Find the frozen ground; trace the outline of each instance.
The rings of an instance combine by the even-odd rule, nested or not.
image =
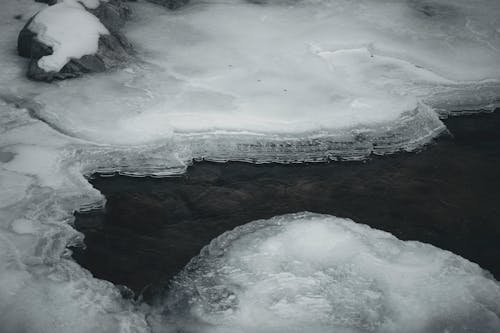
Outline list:
[[[193,2],[190,6],[174,13],[140,2],[133,5],[135,16],[125,32],[137,48],[137,60],[122,70],[49,85],[30,82],[23,77],[27,62],[15,54],[16,36],[28,18],[44,6],[29,0],[3,2],[0,13],[0,134],[0,229],[0,321],[5,332],[33,331],[50,332],[82,331],[125,332],[146,331],[150,329],[145,310],[123,299],[117,288],[110,283],[94,279],[70,259],[66,246],[81,242],[81,235],[71,228],[73,210],[102,206],[104,198],[86,182],[84,175],[99,171],[118,171],[129,174],[162,176],[180,173],[194,159],[295,162],[334,159],[361,159],[372,153],[383,154],[399,150],[415,150],[446,129],[438,116],[491,108],[498,104],[500,71],[500,2],[493,0],[469,1],[268,1],[264,4],[255,4],[241,0]],[[498,292],[498,282],[491,281],[484,285],[484,273],[476,266],[466,262],[463,266],[471,280],[451,280],[457,283],[479,283],[492,295]],[[498,323],[498,299],[490,305],[489,323]],[[373,239],[369,237],[362,243],[371,247]],[[297,318],[305,318],[296,306]],[[464,301],[463,306],[478,304]]]

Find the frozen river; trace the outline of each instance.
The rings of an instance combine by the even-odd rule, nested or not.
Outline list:
[[[485,269],[491,260],[445,244],[438,228],[419,241],[396,226],[393,217],[355,214],[370,209],[375,201],[391,195],[375,189],[371,203],[352,197],[353,215],[348,217],[348,201],[326,212],[309,202],[303,209],[330,214],[275,215],[295,212],[277,207],[262,215],[249,215],[233,225],[248,223],[215,239],[176,276],[168,293],[152,306],[126,299],[115,284],[95,277],[73,260],[69,247],[83,245],[83,235],[73,228],[74,212],[103,207],[106,198],[85,178],[97,173],[160,177],[184,174],[193,161],[288,163],[339,161],[341,166],[323,165],[310,167],[359,172],[351,177],[350,186],[367,187],[373,179],[365,179],[374,165],[382,165],[374,177],[403,166],[405,158],[418,166],[424,154],[399,155],[361,164],[368,157],[418,150],[448,130],[443,117],[496,109],[500,101],[500,2],[493,0],[464,1],[430,0],[348,1],[344,0],[196,1],[174,11],[143,1],[129,3],[133,14],[122,31],[134,46],[134,56],[121,67],[108,72],[47,84],[26,79],[27,61],[15,53],[18,34],[31,16],[41,10],[31,27],[55,52],[38,60],[38,66],[55,71],[72,58],[93,50],[87,47],[108,32],[75,0],[63,0],[51,7],[29,0],[2,2],[0,13],[0,317],[2,332],[217,332],[332,332],[497,332],[500,328],[500,284]],[[423,198],[438,198],[445,207],[450,200],[467,214],[475,210],[480,217],[487,205],[469,206],[489,183],[476,177],[472,183],[462,183],[469,191],[458,199],[459,190],[449,186],[450,198],[423,188],[414,205],[422,204],[422,218],[433,212]],[[433,175],[432,163],[417,176],[411,173],[401,179],[400,186],[418,185],[418,177],[437,182],[451,175]],[[202,203],[207,189],[200,188],[185,199]],[[475,168],[483,175],[488,174],[489,153]],[[403,206],[415,198],[398,196],[396,201],[383,204]],[[484,202],[495,202],[494,187],[486,192]],[[445,213],[438,220],[453,226]],[[215,237],[228,228],[224,226],[209,235]],[[99,6],[100,1],[85,0],[83,4]],[[444,157],[454,151],[451,145],[443,150]],[[384,229],[381,219],[388,220],[392,227]],[[465,175],[455,168],[457,180]],[[233,168],[231,163],[217,168]]]

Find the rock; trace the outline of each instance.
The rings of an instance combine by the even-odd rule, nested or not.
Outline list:
[[[57,3],[57,0],[35,0],[35,2],[44,3],[48,4],[49,5],[53,5]]]
[[[102,35],[99,40],[99,47],[96,55],[86,55],[78,59],[73,59],[66,64],[59,72],[47,72],[38,66],[38,58],[32,58],[29,65],[27,74],[28,78],[39,81],[51,82],[55,80],[61,80],[78,77],[86,73],[97,73],[106,71],[106,70],[118,67],[130,58],[130,50],[128,45],[124,45],[124,41],[120,40],[117,36],[111,35]],[[32,54],[45,56],[52,52],[44,54],[39,51],[33,52],[32,48]],[[38,42],[32,45],[44,45]]]
[[[37,13],[28,21],[21,31],[18,37],[17,49],[19,55],[30,59],[27,74],[28,78],[38,81],[52,82],[54,80],[60,80],[77,77],[87,73],[94,73],[101,72],[121,66],[125,62],[130,59],[132,52],[132,47],[123,34],[119,31],[123,26],[130,15],[130,10],[124,1],[120,0],[110,0],[107,2],[102,2],[96,9],[84,8],[89,12],[96,16],[110,33],[99,37],[97,53],[93,54],[85,55],[77,59],[72,59],[58,71],[47,71],[39,66],[39,59],[53,53],[52,48],[37,39],[37,34],[29,29]]]
[[[35,44],[41,44],[35,38],[36,34],[29,30],[28,26],[32,23],[34,16],[29,19],[19,34],[17,44],[17,50],[19,55],[26,58],[31,58],[32,48],[36,48]]]
[[[95,9],[91,9],[87,8],[89,12],[95,15],[108,30],[115,33],[119,31],[124,25],[127,19],[129,19],[131,12],[129,7],[124,1],[120,0],[110,0],[106,2],[101,2],[99,6]]]
[[[147,0],[147,1],[161,5],[169,9],[174,10],[186,5],[191,1],[189,0]]]

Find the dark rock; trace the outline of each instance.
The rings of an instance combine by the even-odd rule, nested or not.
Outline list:
[[[54,80],[60,80],[77,77],[77,74],[66,73],[62,70],[59,72],[47,72],[40,68],[37,63],[38,60],[32,59],[29,64],[28,69],[27,76],[31,79],[38,81],[52,82]]]
[[[101,22],[109,31],[113,33],[117,33],[124,25],[126,21],[130,18],[131,12],[128,6],[125,1],[119,0],[110,0],[107,2],[102,2],[97,8],[93,9],[86,9],[91,13],[97,17]]]
[[[109,30],[110,34],[100,36],[97,53],[93,55],[86,55],[78,59],[72,59],[58,72],[47,72],[38,66],[38,60],[43,57],[53,53],[52,48],[39,41],[29,27],[35,16],[28,21],[21,31],[18,37],[17,49],[19,55],[30,59],[27,74],[28,78],[38,81],[52,82],[54,80],[61,80],[70,78],[74,78],[86,73],[96,73],[119,67],[129,60],[132,52],[132,47],[125,37],[119,30],[130,16],[130,10],[124,1],[120,0],[111,0],[107,2],[102,2],[98,8],[94,9],[86,9],[91,13],[98,17],[105,27]]]
[[[109,35],[104,35],[100,37],[98,50],[95,56],[101,59],[106,67],[107,68],[114,68],[120,65],[129,59],[132,50],[132,46],[124,36],[120,34],[111,34]]]
[[[147,1],[161,5],[169,9],[174,10],[186,5],[191,1],[189,0],[147,0]]]
[[[496,279],[500,279],[500,225],[498,221],[500,188],[500,108],[495,113],[463,117],[450,117],[444,121],[453,136],[443,136],[419,153],[401,153],[389,156],[374,156],[365,162],[340,162],[292,165],[229,163],[195,163],[183,177],[168,178],[94,177],[91,184],[106,196],[106,210],[76,215],[75,227],[85,234],[85,247],[73,250],[74,258],[96,277],[128,286],[147,300],[153,301],[168,280],[176,274],[215,237],[242,224],[259,219],[266,219],[280,214],[308,211],[346,217],[378,229],[387,231],[404,240],[419,240],[453,252],[475,262],[492,273]]]
[[[48,4],[49,5],[53,5],[57,3],[57,0],[35,0],[35,2],[44,3]]]
[[[35,39],[36,34],[29,30],[28,27],[32,21],[35,16],[29,19],[19,34],[17,44],[17,50],[19,55],[27,58],[31,58],[31,52],[32,48],[37,47],[33,44],[42,44]],[[51,52],[46,54],[52,53],[52,50],[49,51]]]
[[[124,44],[124,40],[122,40],[118,37],[111,34],[109,35],[102,35],[99,40],[98,52],[94,55],[86,55],[78,59],[73,59],[66,64],[59,72],[46,72],[38,66],[38,58],[32,56],[27,73],[28,78],[39,81],[51,82],[55,80],[61,80],[78,77],[86,73],[96,73],[103,72],[109,69],[117,68],[130,58],[130,51],[129,44]],[[45,53],[40,51],[33,51],[32,48],[31,54],[39,55]],[[34,43],[34,45],[44,45],[40,43]],[[53,52],[42,55],[47,55]]]

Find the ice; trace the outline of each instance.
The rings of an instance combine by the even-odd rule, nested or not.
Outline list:
[[[349,220],[311,213],[300,213],[252,222],[221,235],[202,250],[175,279],[171,290],[164,302],[163,315],[169,319],[166,331],[213,332],[460,332],[497,332],[500,328],[500,285],[478,266],[458,256],[423,243],[399,240],[392,235]]]
[[[85,55],[91,55],[96,53],[98,48],[98,42],[100,35],[109,34],[109,32],[99,20],[99,19],[85,10],[84,6],[75,0],[64,0],[64,1],[48,7],[39,12],[27,28],[37,34],[37,40],[52,48],[53,53],[39,59],[38,66],[48,72],[53,71],[58,72],[72,59],[78,59]],[[96,5],[92,3],[85,3],[91,7]]]
[[[130,301],[124,300],[116,287],[108,282],[97,280],[70,259],[67,246],[81,244],[82,236],[69,225],[73,219],[72,212],[85,207],[97,207],[103,204],[103,198],[83,177],[87,167],[76,158],[78,147],[70,149],[68,139],[42,122],[24,119],[27,113],[22,110],[1,107],[3,116],[19,124],[2,135],[2,152],[9,152],[10,158],[0,163],[0,183],[2,187],[0,199],[0,313],[1,331],[6,333],[29,332],[123,332],[148,332],[144,317]],[[92,163],[99,162],[93,158]]]
[[[0,293],[0,318],[2,322],[2,332],[8,333],[29,332],[110,332],[136,332],[140,326],[144,327],[144,322],[129,309],[119,307],[121,297],[117,290],[109,283],[91,278],[89,274],[76,267],[75,263],[64,260],[55,265],[41,265],[33,272],[29,272],[26,266],[18,261],[15,254],[2,237],[0,241],[0,248],[2,252],[2,261],[0,265],[2,272],[9,272],[0,275],[0,282],[2,286]],[[100,293],[88,292],[93,289]],[[120,324],[120,317],[123,322],[129,324]]]
[[[226,159],[224,150],[212,148],[246,137],[242,149],[249,155],[247,147],[268,145],[296,147],[296,155],[286,151],[257,152],[251,158],[259,161],[261,153],[289,155],[288,161],[323,160],[334,156],[342,159],[361,158],[371,153],[385,153],[402,149],[412,150],[426,143],[444,130],[444,126],[430,108],[442,115],[458,110],[490,109],[498,103],[500,69],[498,65],[500,40],[497,32],[498,18],[491,14],[500,8],[496,1],[483,1],[486,10],[468,6],[466,2],[440,3],[345,1],[271,1],[264,5],[234,0],[226,1],[194,2],[186,8],[174,12],[159,10],[157,6],[144,3],[133,5],[135,19],[128,24],[125,33],[135,46],[140,63],[132,63],[126,68],[107,75],[97,75],[59,84],[57,89],[45,89],[33,98],[41,106],[35,110],[35,115],[65,133],[94,143],[117,145],[144,145],[175,142],[183,149],[192,149],[192,139],[204,147],[193,150],[193,154],[216,160]],[[313,158],[305,158],[301,147],[316,151]],[[322,140],[321,147],[309,142],[318,138]],[[384,134],[391,132],[392,139],[388,141]],[[363,148],[356,147],[361,138]]]
[[[19,219],[14,221],[11,225],[12,230],[17,233],[20,234],[35,234],[37,230],[36,226],[34,221],[25,219]]]
[[[83,4],[86,8],[93,9],[97,8],[100,4],[102,2],[106,2],[109,0],[78,0],[79,3]],[[58,0],[58,2],[64,2],[73,1],[75,0]]]
[[[161,320],[129,300],[122,298],[117,287],[94,278],[70,259],[68,245],[82,245],[82,236],[71,227],[74,211],[101,207],[106,200],[84,177],[96,172],[162,176],[180,175],[193,160],[268,162],[292,162],[363,159],[370,155],[417,150],[447,129],[439,118],[447,115],[490,110],[499,104],[500,2],[493,0],[461,1],[344,1],[340,0],[266,1],[196,1],[174,12],[142,1],[131,3],[134,15],[122,32],[133,42],[137,56],[121,69],[50,84],[32,82],[25,78],[27,60],[16,55],[15,48],[18,33],[30,17],[41,10],[40,15],[69,4],[68,0],[50,8],[31,0],[5,1],[0,12],[0,319],[2,332],[95,332],[146,332],[189,324],[167,314]],[[227,317],[229,330],[244,328],[255,323],[270,330],[270,313],[284,320],[276,322],[276,331],[289,326],[293,316],[298,328],[314,320],[319,330],[348,319],[354,332],[364,327],[395,332],[406,321],[409,332],[422,330],[418,323],[430,323],[423,331],[444,328],[459,332],[462,324],[488,329],[498,321],[498,285],[476,266],[447,252],[414,243],[403,243],[378,232],[324,216],[336,233],[318,221],[308,237],[294,241],[309,251],[279,250],[279,230],[290,236],[295,228],[277,227],[275,236],[254,231],[268,241],[266,251],[283,251],[259,263],[248,258],[248,276],[230,275],[225,276],[250,281],[264,271],[271,274],[263,278],[255,300],[268,307],[275,296],[282,300],[263,313],[246,295],[252,289],[242,289],[237,296],[244,313],[199,312],[198,318],[215,322],[214,330],[224,330],[216,320]],[[331,245],[329,238],[345,237],[342,253],[326,251]],[[312,275],[333,262],[345,270],[337,274]],[[286,269],[298,274],[292,256],[304,263],[303,276],[282,274]],[[215,271],[206,274],[218,274],[216,265],[239,265],[237,257],[235,262],[209,261]],[[341,287],[319,291],[318,286],[330,286],[335,276]],[[355,243],[367,258],[348,254]],[[297,296],[297,300],[280,297],[283,287]],[[399,250],[402,257],[384,252],[386,248]],[[93,9],[98,1],[86,0],[83,5]],[[176,314],[188,308],[175,307]],[[274,222],[256,222],[252,226]],[[331,311],[334,305],[343,311]],[[202,324],[193,330],[208,328]]]

